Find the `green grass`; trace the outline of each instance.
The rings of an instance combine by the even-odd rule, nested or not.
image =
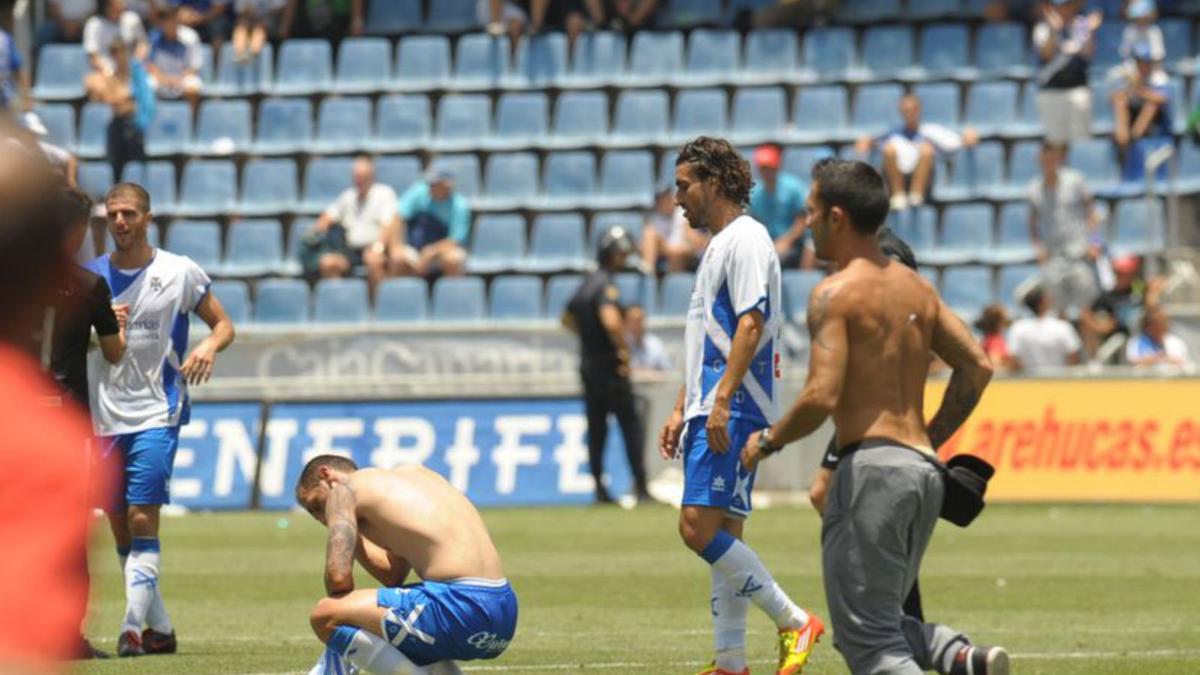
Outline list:
[[[927,614],[985,642],[1009,646],[1017,674],[1200,674],[1200,507],[1086,506],[992,506],[969,531],[940,523],[921,575]],[[496,510],[485,513],[521,602],[520,624],[513,646],[499,659],[481,664],[481,672],[528,673],[565,672],[687,674],[709,658],[708,573],[702,561],[684,549],[675,532],[676,511],[659,507],[627,512],[611,509]],[[179,655],[83,664],[82,673],[304,673],[321,652],[308,630],[307,613],[322,592],[323,529],[303,514],[197,514],[163,521],[163,590],[179,634]],[[797,602],[826,616],[819,564],[819,522],[808,509],[781,508],[756,512],[747,529],[748,539]],[[96,598],[91,634],[99,646],[112,650],[123,606],[123,590],[107,538],[99,537],[94,559]],[[773,627],[752,607],[748,645],[756,674],[771,671]],[[826,636],[805,673],[844,673],[846,668]],[[360,575],[360,588],[373,585]]]

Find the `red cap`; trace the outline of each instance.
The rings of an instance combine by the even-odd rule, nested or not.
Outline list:
[[[1134,274],[1140,269],[1140,261],[1138,257],[1134,255],[1126,255],[1113,260],[1112,265],[1114,271],[1119,273]]]
[[[754,161],[757,166],[774,169],[778,169],[780,165],[781,159],[780,151],[777,147],[770,145],[762,145],[757,148],[754,153]]]

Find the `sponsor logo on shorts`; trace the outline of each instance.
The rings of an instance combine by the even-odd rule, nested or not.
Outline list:
[[[493,633],[484,631],[473,634],[467,640],[468,644],[480,651],[486,653],[493,653],[498,654],[506,650],[510,643],[510,640],[504,639]]]
[[[711,486],[711,489],[715,492],[724,492],[726,489],[726,481],[722,476],[718,476],[713,479]]]

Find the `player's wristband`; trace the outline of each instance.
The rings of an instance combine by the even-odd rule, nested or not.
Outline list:
[[[778,452],[782,449],[782,446],[773,445],[771,437],[770,428],[768,427],[761,432],[758,442],[758,449],[763,456],[769,456]]]

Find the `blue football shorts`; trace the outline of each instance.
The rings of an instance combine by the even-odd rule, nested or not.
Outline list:
[[[179,427],[161,427],[125,434],[103,437],[100,442],[102,460],[118,462],[122,468],[123,488],[118,493],[111,510],[122,510],[129,505],[158,505],[170,503],[169,485],[179,438]]]
[[[383,620],[383,631],[388,641],[419,666],[448,660],[461,661],[496,658],[507,648],[515,633],[518,611],[517,597],[507,580],[470,579],[464,578],[446,582],[427,581],[395,588],[382,588],[377,591],[377,605],[390,610]]]
[[[705,425],[708,417],[702,416],[688,420],[683,440],[684,484],[683,505],[714,507],[722,509],[732,516],[746,519],[752,510],[751,496],[756,472],[747,472],[742,466],[740,460],[741,451],[750,435],[764,427],[764,424],[748,422],[737,418],[731,419],[728,428],[730,447],[726,453],[720,454],[711,451],[708,446]]]

